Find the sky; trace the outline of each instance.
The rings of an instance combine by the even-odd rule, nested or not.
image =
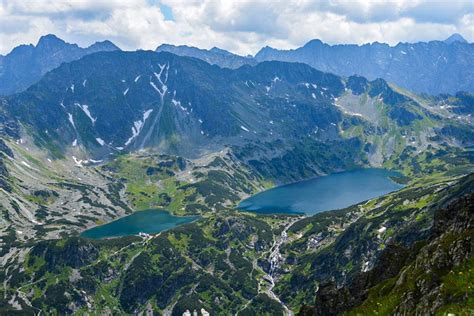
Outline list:
[[[328,44],[349,43],[362,44],[377,41],[394,45],[400,42],[442,40],[454,33],[459,33],[470,42],[474,42],[474,1],[454,0],[447,1],[405,0],[390,1],[342,0],[315,1],[311,0],[102,0],[0,0],[0,54],[6,54],[20,44],[36,44],[40,36],[53,33],[66,41],[85,47],[95,42],[108,39],[124,50],[153,49],[164,43],[195,46],[208,49],[216,46],[243,55],[254,54],[264,46],[286,49],[302,46],[311,39],[320,39]]]

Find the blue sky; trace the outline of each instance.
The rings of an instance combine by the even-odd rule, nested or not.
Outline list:
[[[474,41],[474,1],[448,1],[404,0],[392,1],[338,0],[323,1],[305,0],[116,0],[0,0],[0,54],[6,54],[15,46],[25,43],[36,43],[41,35],[53,33],[67,41],[87,46],[96,41],[108,39],[127,50],[144,49],[153,49],[164,43],[193,45],[204,48],[219,47],[241,54],[253,54],[266,45],[281,48],[293,48],[303,45],[310,40],[317,38],[331,44],[340,43],[353,43],[360,44],[377,41],[393,45],[399,42],[410,42],[443,39],[456,32],[461,34],[470,42]]]

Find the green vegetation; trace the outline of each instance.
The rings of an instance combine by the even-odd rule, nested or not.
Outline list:
[[[18,270],[15,279],[10,281],[8,293],[18,291],[25,293],[34,293],[30,300],[34,309],[38,308],[48,312],[62,314],[71,312],[69,303],[73,301],[80,310],[88,309],[85,299],[94,306],[93,311],[98,313],[108,309],[120,313],[129,313],[143,310],[147,301],[157,313],[178,302],[179,310],[203,308],[220,314],[235,313],[250,300],[249,310],[264,310],[269,300],[266,296],[257,292],[257,279],[263,275],[261,268],[254,266],[253,261],[261,254],[270,247],[273,237],[273,228],[263,219],[244,214],[228,214],[224,216],[212,216],[202,221],[186,225],[150,238],[129,237],[109,240],[93,241],[75,238],[41,242],[34,246],[25,260],[23,268]],[[280,310],[277,303],[271,301],[272,310]],[[30,283],[22,283],[31,278],[37,281]],[[275,219],[269,215],[268,220]],[[32,309],[25,305],[27,311]]]
[[[196,166],[180,157],[164,155],[123,155],[101,168],[110,173],[113,177],[121,179],[126,185],[126,197],[136,210],[140,210],[158,207],[164,208],[177,215],[186,215],[228,209],[236,205],[245,195],[249,195],[269,186],[269,182],[264,181],[250,173],[242,166],[237,164],[231,159],[227,157],[216,157],[206,166]]]

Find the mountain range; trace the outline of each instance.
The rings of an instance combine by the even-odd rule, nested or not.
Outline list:
[[[65,64],[48,73],[37,83],[24,92],[4,98],[5,108],[13,117],[31,128],[36,142],[47,146],[52,153],[74,151],[77,157],[90,155],[97,160],[122,151],[128,152],[147,148],[188,157],[196,157],[206,152],[244,143],[281,141],[288,146],[303,136],[320,142],[343,141],[342,133],[362,139],[371,147],[366,153],[375,164],[387,161],[400,143],[402,147],[411,142],[415,147],[424,148],[430,144],[442,142],[431,139],[436,133],[444,142],[446,137],[455,137],[448,142],[469,142],[469,126],[472,119],[468,114],[449,118],[449,114],[441,108],[440,101],[426,102],[390,87],[383,79],[369,81],[362,77],[352,76],[347,79],[318,71],[306,65],[273,61],[251,66],[246,65],[234,70],[217,67],[197,59],[167,53],[114,51],[89,55],[77,61]],[[349,131],[355,126],[371,126],[375,131],[360,136]],[[448,103],[458,102],[461,108],[469,106],[469,99],[451,98]],[[463,139],[455,136],[455,131],[466,130]],[[378,143],[377,138],[383,138],[384,142]]]
[[[236,69],[244,65],[254,65],[263,61],[280,61],[305,63],[323,72],[329,72],[342,76],[360,75],[371,80],[382,78],[403,88],[419,93],[435,94],[448,93],[453,94],[459,91],[474,92],[474,75],[471,68],[474,58],[474,44],[469,43],[459,34],[454,34],[445,40],[413,43],[400,43],[395,46],[379,43],[360,45],[328,45],[319,40],[313,40],[299,48],[291,50],[281,50],[265,46],[254,56],[240,56],[216,47],[209,50],[184,45],[178,46],[163,44],[156,48],[156,52],[168,52],[178,55],[198,58],[224,68]],[[41,38],[36,46],[30,45],[21,45],[5,56],[0,56],[0,95],[6,95],[21,91],[39,80],[43,74],[57,67],[63,62],[73,61],[93,52],[118,50],[119,48],[109,41],[99,42],[85,48],[67,43],[53,35],[46,35]]]
[[[371,80],[382,78],[399,86],[418,93],[436,94],[447,93],[453,94],[459,91],[474,92],[474,73],[471,66],[474,61],[474,44],[467,42],[460,34],[454,34],[444,41],[436,41],[412,43],[400,43],[393,47],[383,43],[356,45],[341,44],[337,45],[328,45],[319,40],[313,40],[299,48],[291,50],[281,50],[269,47],[262,48],[253,58],[240,56],[228,53],[223,54],[221,50],[206,50],[188,47],[165,45],[158,47],[156,51],[168,51],[180,55],[200,58],[210,63],[229,68],[239,68],[243,63],[252,65],[259,62],[275,60],[280,61],[305,63],[321,71],[333,73],[342,76],[360,75]]]
[[[34,47],[21,48],[41,52],[35,67],[36,79],[0,97],[0,282],[0,314],[164,314],[169,315],[212,314],[235,315],[300,315],[466,313],[472,309],[472,218],[474,183],[474,95],[468,92],[432,95],[421,94],[384,79],[324,72],[306,63],[242,57],[215,48],[208,51],[185,46],[163,45],[155,51],[122,51],[108,41],[83,49],[47,35]],[[289,214],[255,214],[237,210],[240,200],[274,186],[348,170],[373,167],[397,170],[392,180],[404,185],[403,189],[341,209],[319,213],[313,216]],[[141,210],[164,209],[177,216],[195,215],[199,220],[158,233],[98,240],[83,238],[81,232]],[[468,52],[471,46],[455,36],[446,42],[405,44],[447,49]],[[315,42],[305,49],[336,47]],[[386,45],[374,44],[346,49],[369,49]],[[469,69],[460,74],[469,82]],[[457,64],[466,61],[456,54]]]

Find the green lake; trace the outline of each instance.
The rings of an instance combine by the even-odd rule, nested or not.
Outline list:
[[[151,210],[138,211],[132,214],[109,223],[86,230],[80,236],[93,239],[98,239],[133,235],[137,235],[140,233],[155,234],[168,229],[197,220],[200,216],[189,216],[183,217],[179,216],[175,216],[164,210],[150,209]]]

